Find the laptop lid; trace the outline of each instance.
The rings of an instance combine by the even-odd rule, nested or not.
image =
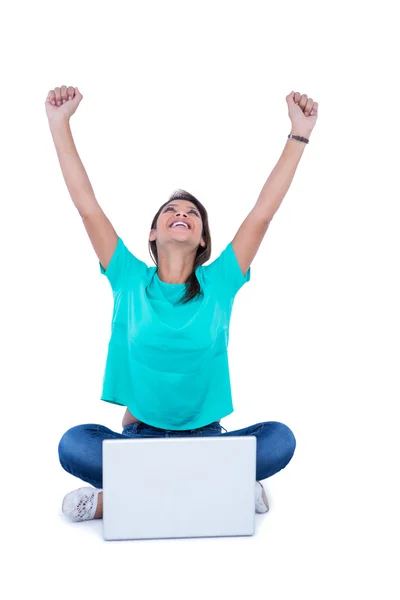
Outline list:
[[[256,437],[251,436],[205,436],[157,438],[134,438],[103,441],[103,536],[107,540],[253,535],[255,522]]]

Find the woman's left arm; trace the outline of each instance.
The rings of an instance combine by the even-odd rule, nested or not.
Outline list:
[[[279,207],[289,188],[301,157],[307,144],[304,142],[289,138],[278,162],[265,183],[261,191],[256,203],[239,228],[232,242],[232,246],[243,274],[246,274],[258,250],[273,217]],[[318,116],[318,104],[304,94],[291,92],[286,98],[292,126],[291,133],[304,138],[309,139]]]

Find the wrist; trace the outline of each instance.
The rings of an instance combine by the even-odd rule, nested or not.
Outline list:
[[[309,139],[310,136],[312,132],[312,130],[303,130],[300,128],[292,127],[290,134],[299,136]]]
[[[49,125],[51,130],[59,130],[68,129],[70,124],[70,120],[69,117],[61,117],[63,118],[59,118],[49,119]]]

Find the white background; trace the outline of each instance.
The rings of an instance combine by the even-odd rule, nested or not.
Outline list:
[[[218,2],[81,2],[34,2],[3,5],[0,16],[1,84],[1,371],[2,424],[1,433],[1,539],[4,550],[2,586],[9,598],[36,596],[43,598],[267,597],[273,599],[399,598],[393,570],[398,563],[398,471],[399,333],[399,194],[398,190],[399,134],[398,32],[393,3]],[[231,322],[230,365],[235,412],[221,421],[229,432],[261,421],[278,420],[290,426],[298,441],[295,455],[287,468],[264,482],[271,506],[269,514],[257,516],[257,533],[253,537],[104,542],[101,521],[71,524],[60,512],[63,495],[84,484],[61,469],[56,448],[64,431],[78,423],[100,423],[120,431],[124,408],[99,401],[111,322],[112,294],[63,179],[43,106],[49,90],[62,85],[78,86],[84,97],[71,122],[75,142],[99,202],[130,251],[153,267],[147,246],[152,217],[174,189],[184,188],[202,201],[209,212],[214,260],[230,241],[256,201],[264,183],[280,156],[291,128],[285,97],[292,89],[319,101],[319,117],[289,190],[253,262],[251,279],[236,296]]]

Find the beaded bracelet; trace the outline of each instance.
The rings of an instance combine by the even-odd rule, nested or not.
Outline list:
[[[297,140],[301,142],[307,143],[308,145],[309,141],[308,139],[301,136],[297,136],[289,133],[288,138]]]

